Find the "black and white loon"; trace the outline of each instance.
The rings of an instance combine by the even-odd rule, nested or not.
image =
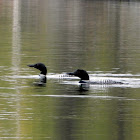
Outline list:
[[[46,78],[47,70],[46,66],[42,63],[38,63],[34,64],[31,64],[27,65],[27,66],[35,68],[41,71],[40,76],[39,74],[40,78],[39,84],[46,83]]]
[[[116,81],[110,79],[106,79],[101,81],[89,81],[89,77],[88,73],[84,70],[81,69],[77,69],[77,70],[73,72],[67,73],[69,75],[73,75],[80,78],[80,79],[79,83],[83,83],[98,84],[124,84],[122,82]]]
[[[122,82],[116,81],[110,79],[106,79],[101,81],[89,81],[89,74],[87,73],[88,72],[82,69],[77,69],[77,70],[73,72],[67,73],[68,75],[72,75],[80,78],[80,79],[79,83],[83,83],[98,84],[123,84]],[[40,76],[39,74],[40,78],[40,83],[46,83],[46,78],[47,70],[46,66],[42,63],[38,63],[34,64],[27,65],[27,66],[36,68],[37,69],[41,71]]]

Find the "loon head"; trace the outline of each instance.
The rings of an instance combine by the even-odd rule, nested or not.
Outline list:
[[[40,75],[41,74],[46,75],[47,74],[47,70],[46,66],[42,63],[38,63],[34,64],[27,65],[27,66],[36,68],[37,69],[41,71]]]
[[[89,80],[89,76],[87,72],[86,71],[81,69],[77,69],[76,71],[70,73],[66,73],[69,75],[73,75],[78,77],[82,80],[80,81],[85,80]]]

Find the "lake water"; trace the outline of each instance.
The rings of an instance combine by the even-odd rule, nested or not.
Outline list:
[[[140,140],[140,135],[140,62],[140,1],[131,0],[81,0],[0,0],[0,91],[0,139],[42,140],[46,139],[55,140]],[[103,78],[115,78],[128,81],[128,84],[124,85],[122,84],[118,86],[101,84],[95,85],[90,85],[87,91],[80,90],[79,79],[72,77],[67,77],[65,73],[74,71],[77,69],[83,69],[87,70],[91,80]],[[41,62],[45,64],[48,70],[47,86],[36,86],[33,84],[37,79],[39,71],[35,69],[26,66],[33,63]]]

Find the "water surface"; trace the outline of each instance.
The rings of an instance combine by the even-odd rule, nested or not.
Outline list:
[[[0,81],[0,139],[32,139],[41,140],[45,139],[60,140],[98,140],[102,139],[107,140],[139,140],[140,136],[139,132],[140,128],[140,96],[139,94],[140,66],[139,62],[140,58],[140,38],[140,5],[139,1],[92,0],[40,0],[5,0],[7,1],[0,0]],[[131,84],[127,85],[112,86],[108,85],[91,85],[87,91],[81,90],[78,83],[79,79],[72,77],[61,76],[66,72],[74,71],[79,68],[87,70],[90,76],[91,80],[102,78],[111,78],[124,79]],[[37,62],[41,62],[47,65],[48,71],[47,86],[40,87],[33,84],[38,78],[39,71],[26,66]]]

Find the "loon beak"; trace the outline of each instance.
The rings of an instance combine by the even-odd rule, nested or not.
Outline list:
[[[26,66],[32,67],[36,67],[35,66],[34,64],[30,64]]]
[[[71,72],[66,74],[70,75],[75,75],[75,73],[73,72]]]

